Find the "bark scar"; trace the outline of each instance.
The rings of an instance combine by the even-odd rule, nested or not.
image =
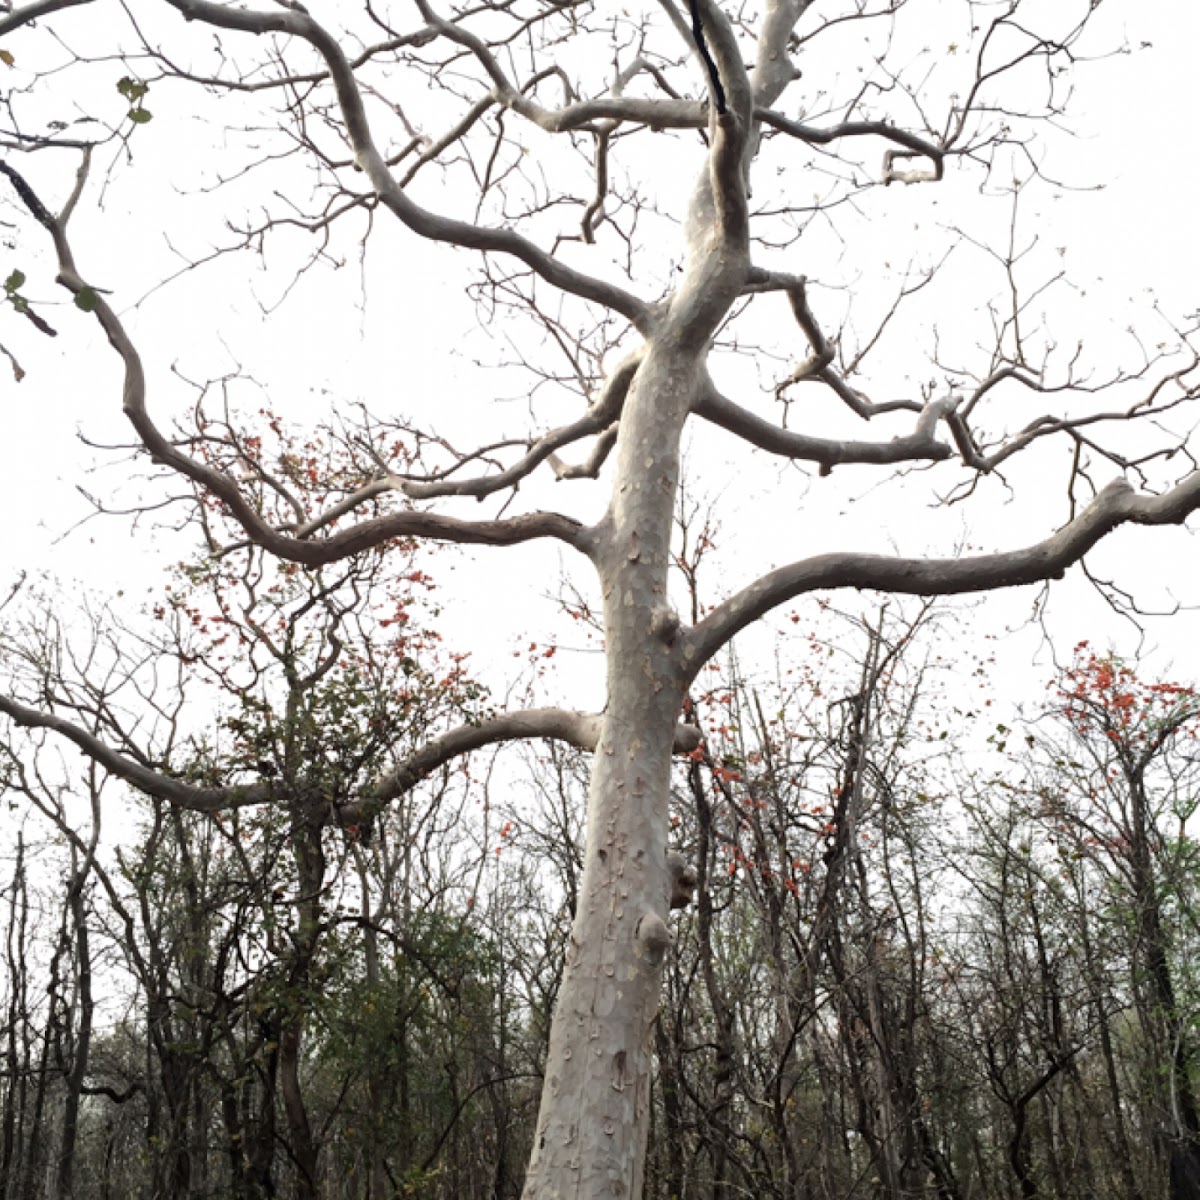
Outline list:
[[[623,1049],[615,1053],[612,1061],[613,1071],[612,1088],[617,1091],[624,1091],[627,1079],[626,1070],[627,1055]]]

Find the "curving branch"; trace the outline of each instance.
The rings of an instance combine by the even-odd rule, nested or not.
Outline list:
[[[244,495],[233,477],[190,457],[161,432],[149,414],[146,404],[146,378],[140,355],[116,313],[100,293],[88,285],[78,271],[65,231],[70,205],[59,218],[49,213],[27,182],[9,164],[0,164],[24,203],[53,238],[58,258],[58,282],[95,316],[124,365],[123,410],[153,460],[179,473],[220,500],[252,541],[278,557],[307,566],[327,565],[400,538],[413,536],[458,543],[503,546],[544,538],[556,539],[587,553],[591,544],[591,533],[579,522],[560,514],[542,512],[495,520],[469,521],[429,512],[404,511],[367,519],[317,540],[295,535],[272,526]],[[86,155],[70,204],[76,200],[86,169]],[[370,486],[358,498],[364,500],[375,493]],[[327,522],[318,519],[309,531],[315,531]],[[601,420],[595,424],[601,429],[608,422]]]
[[[645,351],[644,345],[625,357],[609,375],[595,401],[578,420],[548,432],[530,444],[526,454],[511,466],[492,475],[458,481],[425,481],[396,478],[395,487],[411,499],[423,500],[444,496],[464,496],[479,499],[516,485],[542,463],[552,460],[556,452],[586,437],[601,434],[617,421]]]
[[[777,399],[792,385],[807,382],[821,382],[831,389],[855,414],[865,420],[892,412],[905,411],[921,416],[928,406],[916,400],[903,399],[874,402],[847,383],[846,375],[854,372],[881,335],[901,300],[924,287],[932,276],[928,276],[910,289],[905,289],[866,346],[858,352],[847,366],[840,370],[833,366],[837,353],[835,343],[826,335],[812,310],[807,295],[807,278],[752,266],[743,287],[744,295],[773,292],[785,292],[794,318],[809,344],[810,352],[775,389]]]
[[[1081,417],[1059,416],[1047,413],[1036,417],[988,453],[980,448],[970,424],[971,413],[987,394],[1003,382],[1012,381],[1031,392],[1041,394],[1082,390],[1070,380],[1055,386],[1047,385],[1015,365],[1005,365],[988,376],[960,406],[947,415],[947,424],[964,464],[984,474],[992,472],[1037,440],[1064,433],[1078,440],[1085,440],[1083,431],[1096,426],[1128,422],[1135,418],[1159,418],[1198,394],[1198,386],[1186,380],[1200,365],[1200,354],[1193,353],[1186,364],[1154,381],[1146,393],[1124,407],[1098,411]],[[1136,460],[1088,441],[1090,445],[1110,461],[1123,468],[1133,465]],[[1173,450],[1150,451],[1153,457],[1170,455]]]
[[[476,750],[505,742],[544,739],[561,741],[586,751],[594,750],[601,735],[603,715],[549,708],[508,713],[456,728],[431,741],[367,789],[360,798],[337,806],[336,817],[343,826],[369,819],[387,803],[409,791],[423,779],[455,759]],[[223,786],[202,786],[156,771],[117,751],[96,736],[72,722],[0,695],[0,712],[25,729],[45,729],[68,740],[98,765],[143,793],[190,810],[209,814],[267,803],[280,799],[286,785],[275,781]],[[690,753],[701,743],[701,730],[691,725],[678,725],[673,745],[676,753]],[[292,786],[292,794],[328,802],[319,785],[301,780]]]
[[[166,0],[188,20],[199,20],[217,27],[259,35],[275,33],[297,37],[308,43],[324,60],[335,89],[346,132],[357,165],[363,170],[382,203],[411,231],[428,240],[515,257],[552,286],[623,315],[645,334],[651,330],[653,311],[644,301],[614,284],[573,269],[514,231],[481,226],[431,213],[410,199],[396,180],[373,139],[363,99],[351,65],[335,38],[298,5],[270,12],[228,8],[211,0]],[[456,28],[430,13],[427,17],[442,32]],[[475,36],[457,29],[460,39]]]
[[[38,0],[4,16],[0,21],[0,36],[3,36],[42,17],[63,9],[92,3],[94,0]]]
[[[758,290],[785,290],[795,320],[809,342],[812,352],[776,390],[778,395],[789,385],[810,380],[823,382],[857,415],[865,420],[894,411],[923,412],[923,406],[916,401],[902,400],[873,403],[849,385],[842,373],[832,367],[836,352],[813,313],[808,299],[806,278],[764,272],[757,274],[750,288]]]
[[[942,596],[1020,586],[1062,577],[1066,569],[1082,559],[1102,538],[1123,524],[1179,525],[1200,508],[1200,472],[1196,472],[1162,495],[1139,495],[1125,479],[1116,479],[1106,486],[1080,514],[1051,536],[1028,547],[1003,552],[952,559],[917,559],[848,552],[823,554],[788,565],[766,574],[727,600],[680,638],[679,651],[686,678],[690,679],[723,646],[741,630],[777,606],[808,592],[852,587],[907,595]]]
[[[792,120],[766,107],[755,107],[754,118],[770,127],[811,145],[825,145],[848,138],[875,136],[894,143],[902,149],[885,151],[882,181],[885,185],[894,182],[936,182],[943,178],[946,152],[941,146],[881,120],[843,122],[832,126],[819,127]],[[895,162],[911,158],[924,158],[933,163],[932,168],[926,170],[900,171],[895,168]]]
[[[916,461],[943,461],[953,456],[951,447],[937,438],[938,423],[952,414],[959,402],[958,396],[950,395],[927,403],[921,411],[912,434],[877,442],[816,437],[788,430],[751,412],[719,393],[710,381],[693,411],[696,415],[770,453],[794,459],[819,463],[825,473],[838,464],[893,464]]]
[[[353,823],[361,817],[368,817],[381,806],[407,792],[429,774],[464,754],[489,746],[511,741],[546,739],[564,742],[581,750],[593,751],[598,743],[603,727],[603,715],[556,708],[545,708],[506,713],[472,724],[462,725],[428,743],[376,783],[361,800],[338,810],[343,823]],[[676,727],[673,750],[677,754],[691,753],[700,743],[702,735],[697,727],[681,724]]]
[[[624,359],[607,378],[596,400],[577,421],[548,432],[528,444],[526,453],[510,466],[491,474],[460,480],[414,478],[387,472],[352,492],[310,519],[289,530],[294,538],[308,541],[312,535],[364,504],[397,492],[412,500],[428,500],[446,497],[469,497],[481,500],[507,488],[515,488],[545,461],[558,479],[595,477],[614,441],[621,409],[646,348],[642,346]],[[595,435],[598,441],[583,468],[570,468],[563,464],[556,451]],[[493,539],[415,531],[408,534],[452,541],[506,544]],[[469,522],[470,531],[478,531],[484,523]],[[511,519],[502,524],[511,528]],[[513,540],[530,540],[521,536]]]
[[[668,100],[622,96],[620,86],[610,95],[575,101],[558,109],[549,109],[539,104],[528,92],[528,88],[516,88],[487,44],[471,31],[441,16],[424,0],[417,0],[417,8],[430,29],[471,52],[492,82],[494,99],[546,131],[552,133],[578,131],[601,132],[596,122],[610,122],[640,124],[656,128],[702,128],[707,121],[702,103],[673,96]],[[622,72],[626,82],[637,70]],[[639,60],[636,70],[646,65]]]
[[[25,706],[6,696],[0,695],[0,711],[23,728],[48,730],[66,739],[113,776],[125,781],[143,793],[197,812],[214,813],[227,809],[267,803],[276,797],[276,790],[271,783],[210,787],[193,784],[156,771],[120,753],[83,728],[58,716]]]
[[[720,81],[713,119],[713,140],[709,163],[714,208],[722,241],[740,249],[748,249],[749,233],[745,158],[751,130],[753,100],[749,77],[731,24],[722,9],[712,0],[695,0],[709,44],[702,55]]]
[[[592,479],[598,478],[600,470],[616,444],[619,430],[619,422],[614,422],[598,436],[586,459],[580,463],[566,463],[556,455],[551,455],[549,461],[558,481],[583,478]]]

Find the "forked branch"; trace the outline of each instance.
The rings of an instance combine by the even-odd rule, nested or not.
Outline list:
[[[382,202],[408,229],[428,240],[515,257],[552,286],[623,315],[644,332],[648,332],[652,314],[650,307],[637,297],[614,284],[573,269],[513,230],[487,227],[442,216],[421,207],[400,187],[373,139],[362,95],[351,65],[334,36],[299,6],[269,12],[235,9],[206,0],[166,0],[187,19],[260,36],[272,33],[294,36],[308,43],[324,60],[335,89],[347,138],[355,158]]]

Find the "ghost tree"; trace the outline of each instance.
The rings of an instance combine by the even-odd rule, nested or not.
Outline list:
[[[456,755],[511,739],[558,738],[592,752],[585,866],[559,994],[525,1196],[640,1196],[648,1125],[653,1027],[669,933],[668,795],[674,753],[695,748],[700,734],[683,719],[689,686],[712,656],[755,620],[816,590],[854,589],[945,597],[1057,579],[1120,525],[1181,525],[1200,504],[1200,474],[1181,450],[1199,375],[1184,329],[1128,366],[1090,363],[1088,346],[1061,351],[1046,326],[1034,331],[1021,237],[992,248],[1000,286],[979,300],[993,336],[955,335],[956,290],[915,325],[903,317],[933,276],[918,268],[880,309],[884,270],[852,290],[828,248],[840,219],[876,218],[969,180],[968,197],[1042,179],[1035,134],[1058,128],[1100,6],[1090,3],[919,4],[902,0],[768,0],[734,9],[711,0],[608,7],[585,0],[323,4],[165,0],[132,8],[105,0],[34,0],[0,15],[9,80],[0,164],[21,246],[52,245],[55,278],[81,312],[55,315],[33,273],[8,275],[5,350],[20,375],[20,338],[96,321],[123,371],[122,402],[138,454],[193,496],[202,528],[217,509],[239,526],[239,540],[309,569],[411,538],[498,548],[548,540],[595,572],[607,665],[603,711],[515,710],[446,732],[340,807],[331,819],[356,822]],[[519,351],[533,381],[529,426],[468,446],[395,410],[335,414],[357,469],[302,493],[288,483],[295,464],[263,462],[244,442],[213,443],[210,393],[164,416],[183,384],[138,337],[138,322],[172,295],[159,290],[131,313],[116,303],[121,281],[94,274],[98,209],[124,180],[139,224],[183,236],[197,207],[175,218],[169,195],[138,200],[157,167],[149,144],[166,106],[217,128],[205,190],[215,206],[228,187],[227,240],[182,273],[243,248],[251,263],[285,229],[312,233],[316,271],[348,227],[369,251],[380,221],[403,226],[416,296],[453,251],[475,254],[473,294],[485,319],[530,322]],[[777,565],[687,621],[671,607],[668,579],[685,428],[717,430],[761,463],[791,466],[770,501]],[[895,484],[924,480],[940,500],[997,497],[992,480],[1020,483],[1018,455],[1062,476],[1062,513],[1031,539],[1014,524],[1000,550],[925,557],[840,550],[806,554],[835,516],[830,490],[851,471]],[[53,729],[135,788],[201,811],[272,802],[273,781],[238,777],[221,786],[168,777],[15,693],[0,707],[16,724]],[[525,503],[546,479],[603,481],[609,499],[597,520]],[[870,362],[923,332],[938,385],[919,385]],[[221,319],[219,293],[179,314],[175,336]],[[96,80],[120,92],[122,111],[105,125]],[[547,417],[546,393],[578,402],[569,420]],[[822,319],[816,270],[827,274],[832,322]],[[274,180],[304,162],[308,191]],[[686,202],[670,198],[683,173],[693,180]],[[751,355],[761,386],[738,367]],[[213,555],[240,551],[210,538]]]

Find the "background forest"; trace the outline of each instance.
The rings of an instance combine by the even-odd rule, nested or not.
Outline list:
[[[746,671],[732,655],[713,665],[689,702],[706,738],[675,770],[671,840],[694,874],[694,898],[677,913],[656,1048],[647,1194],[658,1198],[809,1197],[1164,1197],[1189,1195],[1188,1135],[1196,1130],[1195,1019],[1200,866],[1194,837],[1200,692],[1150,678],[1082,643],[1051,681],[1039,709],[1002,720],[990,661],[948,657],[959,618],[897,602],[854,615],[826,606],[819,630],[779,641],[771,669]],[[551,743],[460,761],[361,823],[337,830],[311,798],[209,816],[144,799],[25,734],[11,733],[3,773],[9,820],[0,903],[4,961],[0,1037],[0,1197],[518,1197],[581,862],[584,755]],[[251,554],[240,569],[183,571],[136,649],[113,608],[82,615],[30,594],[4,648],[27,680],[103,729],[137,727],[153,712],[162,758],[196,780],[251,769],[285,784],[298,763],[324,762],[330,795],[347,793],[446,714],[487,713],[490,698],[435,635],[434,582],[411,555],[398,580],[377,556],[338,575],[301,575]],[[710,537],[684,529],[678,566],[695,602]],[[177,719],[198,676],[207,679],[212,725],[188,732]]]

